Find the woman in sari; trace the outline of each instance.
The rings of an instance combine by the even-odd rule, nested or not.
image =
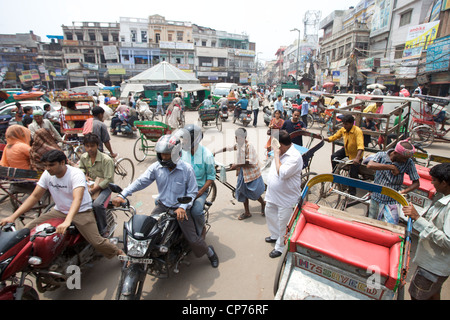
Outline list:
[[[49,129],[41,128],[35,131],[33,143],[30,152],[30,156],[31,168],[39,172],[43,172],[45,170],[44,165],[40,162],[42,155],[51,150],[61,150],[52,134]]]
[[[12,125],[6,130],[5,136],[7,144],[3,152],[2,158],[0,162],[0,166],[17,168],[20,169],[30,170],[30,149],[31,133],[29,129],[21,125]]]

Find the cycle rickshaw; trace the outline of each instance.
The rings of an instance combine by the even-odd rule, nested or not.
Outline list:
[[[313,177],[307,184],[286,228],[285,241],[286,245],[276,272],[274,282],[274,294],[276,300],[305,300],[309,299],[342,300],[358,299],[365,300],[381,300],[404,299],[404,289],[409,268],[411,242],[412,220],[409,218],[407,228],[351,214],[338,210],[308,202],[308,195],[313,193],[311,189],[314,185],[324,182],[344,184],[369,191],[383,193],[396,200],[403,205],[408,204],[404,197],[392,189],[361,181],[336,175],[325,174]]]
[[[420,95],[416,95],[421,101],[420,110],[418,111],[413,110],[413,115],[410,127],[411,140],[415,143],[420,145],[423,147],[430,147],[435,141],[440,142],[450,142],[450,138],[446,136],[450,129],[440,130],[436,127],[439,125],[438,121],[445,125],[447,118],[445,110],[450,103],[450,98],[439,97]]]
[[[222,131],[222,119],[220,116],[219,107],[215,105],[209,108],[206,108],[202,106],[198,111],[199,115],[199,120],[202,124],[202,127],[205,127],[211,124],[215,125],[219,131]]]
[[[139,162],[143,162],[147,157],[154,154],[154,149],[157,141],[163,136],[172,133],[173,129],[165,123],[154,121],[135,121],[135,125],[139,132],[139,138],[136,140],[133,151],[135,159]]]

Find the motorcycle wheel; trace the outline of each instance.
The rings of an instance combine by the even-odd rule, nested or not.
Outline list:
[[[145,271],[138,269],[143,267],[137,264],[133,264],[126,268],[124,267],[122,270],[121,275],[118,286],[116,300],[140,300],[145,279],[146,275]],[[126,284],[126,287],[123,285]]]

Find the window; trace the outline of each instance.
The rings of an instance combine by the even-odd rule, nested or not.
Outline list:
[[[211,43],[211,47],[216,47],[216,42],[214,41],[212,42]]]
[[[411,21],[412,11],[411,9],[410,11],[406,12],[402,14],[401,13],[399,27],[401,27],[410,24]]]
[[[212,58],[210,57],[199,57],[199,62],[200,66],[205,67],[211,67],[213,66],[212,62]]]
[[[173,36],[170,32],[168,35],[168,41],[173,41],[173,37],[171,36]]]
[[[225,67],[226,65],[226,59],[224,58],[218,58],[218,67]]]
[[[89,33],[89,40],[92,41],[96,41],[96,38],[95,33]]]
[[[177,41],[183,41],[183,37],[184,35],[183,31],[177,31]]]
[[[71,33],[67,33],[66,35],[66,39],[69,40],[73,40],[73,34]]]
[[[131,42],[137,42],[137,31],[133,29],[130,30],[131,34]]]
[[[147,37],[147,31],[141,31],[141,41],[142,43],[146,43],[148,42]]]
[[[206,47],[207,43],[206,41],[202,41],[202,46],[205,47]]]
[[[107,34],[102,34],[102,39],[104,42],[108,42],[109,40],[109,35]]]
[[[157,33],[155,35],[155,42],[158,44],[160,41],[160,35],[161,34]]]
[[[403,45],[396,46],[395,48],[395,52],[394,59],[401,59],[403,56],[403,52],[405,47],[404,43]]]
[[[77,40],[82,41],[84,40],[83,35],[82,33],[76,33],[77,39]]]

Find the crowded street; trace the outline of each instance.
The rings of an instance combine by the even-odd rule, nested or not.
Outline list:
[[[274,245],[266,243],[264,239],[269,233],[265,217],[261,216],[259,202],[250,201],[251,218],[241,221],[237,217],[243,212],[242,204],[234,199],[230,190],[217,180],[217,197],[210,210],[210,220],[211,228],[206,237],[206,241],[214,247],[219,255],[220,265],[218,269],[211,268],[209,262],[205,257],[197,259],[191,253],[187,258],[191,265],[181,264],[180,274],[174,274],[168,279],[154,279],[149,276],[145,283],[142,296],[143,300],[271,300],[274,296],[273,289],[275,273],[280,260],[270,258],[269,253]],[[109,260],[103,258],[84,269],[81,278],[81,290],[63,288],[40,295],[41,299],[58,300],[108,300],[115,299],[118,281],[121,270],[121,262],[114,258]],[[234,132],[239,126],[229,120],[225,122],[221,133],[215,128],[206,128],[202,144],[213,152],[233,144]],[[136,169],[135,178],[143,173],[157,158],[151,157],[139,164],[133,157],[133,146],[137,136],[130,138],[119,135],[112,137],[112,147],[120,156],[132,159]],[[135,206],[138,214],[149,214],[155,206],[153,195],[158,193],[156,185],[152,185],[144,191],[139,192],[130,197],[131,204]],[[249,141],[256,146],[260,162],[264,164],[265,158],[266,128],[261,113],[257,128],[247,128]],[[326,145],[315,154],[310,171],[318,173],[329,173],[331,169],[329,158],[331,151],[331,143]],[[426,151],[444,156],[450,156],[450,152],[445,144],[437,143],[430,147]],[[216,161],[225,164],[234,162],[234,153],[216,155]],[[128,221],[127,217],[119,215],[117,220],[118,226],[114,235],[121,238],[123,234],[123,222]],[[12,210],[8,201],[1,204],[0,218],[10,215]],[[198,112],[192,111],[186,113],[186,123],[198,123]],[[442,291],[442,299],[450,299],[450,288],[447,282]],[[226,180],[234,186],[237,180],[234,172],[229,172]],[[414,236],[411,261],[413,259],[418,237]],[[310,132],[320,132],[316,126]],[[415,270],[412,263],[409,270]],[[409,299],[408,292],[404,298]],[[360,214],[361,210],[353,210]],[[410,272],[408,279],[412,276]]]

